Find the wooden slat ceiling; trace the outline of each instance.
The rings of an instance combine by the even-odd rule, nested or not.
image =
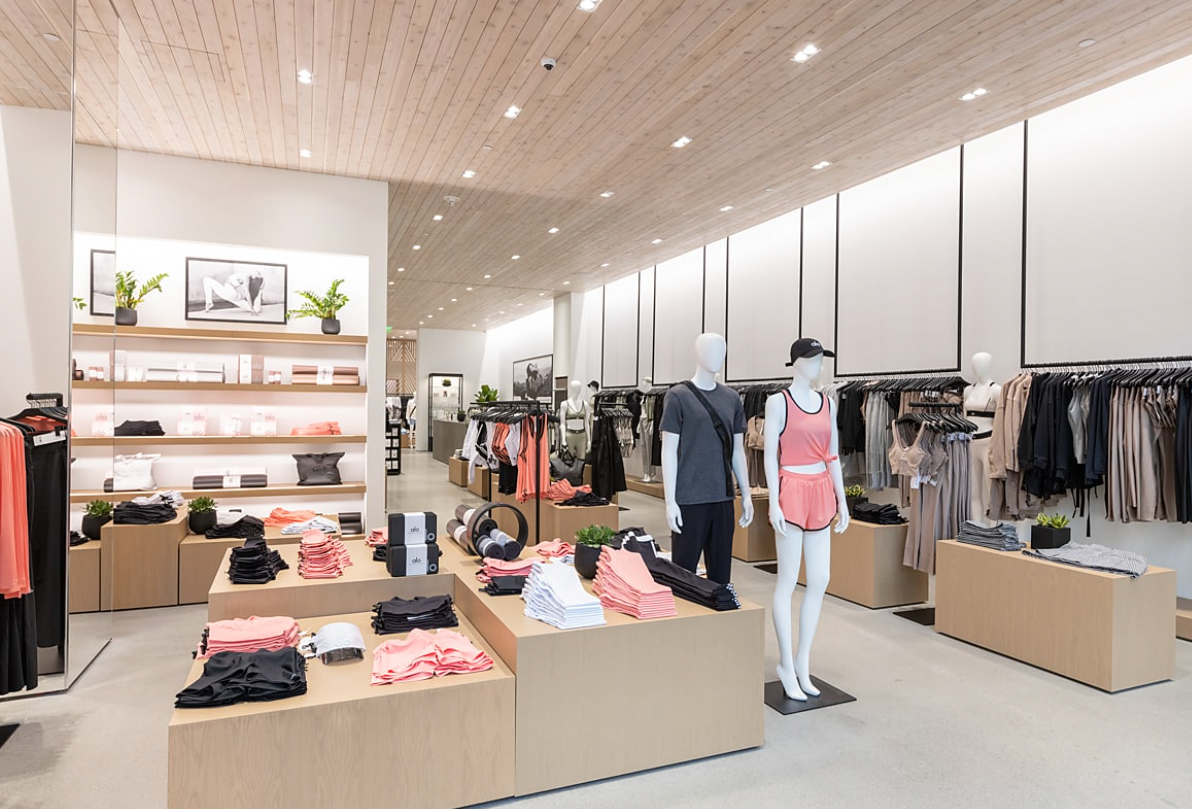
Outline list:
[[[829,3],[806,0],[604,0],[594,14],[578,11],[576,0],[79,0],[78,129],[79,140],[147,151],[384,180],[390,184],[390,323],[396,331],[419,327],[486,328],[528,313],[559,293],[590,288],[1191,53],[1192,3],[1182,0],[984,0],[895,0]],[[69,64],[69,0],[0,0],[0,103],[64,108],[62,69]],[[803,65],[790,60],[807,42],[822,52]],[[990,93],[964,104],[957,97],[978,86]],[[684,134],[694,140],[683,150],[669,145]],[[310,86],[296,80],[300,68],[314,73]],[[539,66],[546,55],[559,61],[551,73]],[[502,115],[513,104],[523,110],[513,121]],[[62,34],[61,44],[43,39],[46,31]],[[821,159],[833,162],[825,171],[810,170]]]

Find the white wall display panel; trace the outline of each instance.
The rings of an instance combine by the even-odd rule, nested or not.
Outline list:
[[[655,285],[656,267],[650,267],[639,272],[640,280],[640,335],[638,347],[638,366],[640,376],[653,378],[653,358],[656,327],[655,319],[656,315]]]
[[[479,384],[487,384],[498,389],[502,399],[513,399],[513,363],[517,361],[547,355],[554,357],[554,375],[558,375],[558,357],[554,355],[554,304],[549,307],[489,331],[485,341],[484,359],[481,366]]]
[[[728,238],[727,358],[725,376],[728,381],[781,377],[787,373],[784,364],[789,357],[789,345],[797,336],[799,315],[801,212],[796,210]]]
[[[656,322],[653,360],[655,384],[673,383],[690,377],[693,369],[693,345],[703,328],[704,286],[704,249],[700,248],[658,265],[656,269]]]
[[[726,305],[728,290],[728,239],[722,239],[706,245],[704,261],[704,301],[702,333],[709,332],[725,335],[727,327],[726,320]]]
[[[1187,303],[1192,297],[1192,235],[1189,219],[1192,203],[1192,106],[1186,102],[1192,79],[1192,60],[1181,60],[1028,121],[1026,293],[1026,361],[1038,363],[1190,354]]]
[[[837,373],[856,373],[957,368],[959,305],[961,149],[957,148],[926,159],[842,193],[839,198],[839,234],[836,364]]]
[[[635,385],[638,380],[638,345],[640,333],[639,302],[640,275],[636,273],[604,286],[602,387],[618,387]]]
[[[574,361],[572,376],[586,383],[594,380],[599,382],[601,374],[602,348],[602,325],[604,288],[600,287],[584,293],[572,293],[572,337]]]
[[[835,317],[836,215],[836,198],[834,196],[806,206],[803,212],[803,271],[801,305],[801,335],[815,338],[833,350]],[[825,367],[831,369],[832,359],[826,361]]]

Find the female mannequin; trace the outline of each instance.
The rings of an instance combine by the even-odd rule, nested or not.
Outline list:
[[[979,426],[970,445],[971,472],[970,477],[971,505],[971,519],[984,525],[987,521],[990,480],[989,452],[995,412],[1002,387],[994,382],[991,374],[992,358],[988,352],[978,352],[972,356],[972,365],[976,381],[964,390],[964,409],[966,418]]]
[[[590,420],[591,408],[583,396],[582,383],[576,380],[569,384],[569,398],[562,403],[559,411],[561,442],[575,458],[582,459],[586,458],[590,444],[591,428]]]
[[[770,396],[766,403],[764,464],[769,493],[769,518],[775,532],[778,561],[778,580],[773,601],[773,619],[779,647],[778,675],[788,698],[803,701],[820,693],[811,682],[809,656],[830,574],[830,538],[828,530],[833,516],[837,516],[836,533],[844,532],[849,520],[839,459],[835,408],[828,397],[810,389],[822,370],[825,351],[818,341],[800,337],[791,347],[792,384],[786,391]],[[803,556],[807,561],[806,592],[801,606],[797,654],[792,649],[792,600]]]

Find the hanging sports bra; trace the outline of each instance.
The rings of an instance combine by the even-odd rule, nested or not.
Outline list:
[[[788,388],[785,392],[787,398],[786,421],[779,438],[778,453],[780,466],[806,466],[821,463],[828,463],[838,458],[830,455],[831,437],[831,416],[826,397],[820,393],[820,409],[812,413],[803,410],[795,401]]]
[[[899,425],[895,424],[892,427],[892,440],[888,455],[891,470],[891,474],[908,476],[912,477],[919,474],[919,468],[926,454],[920,443],[924,430],[921,426],[914,442],[908,446],[903,442]]]

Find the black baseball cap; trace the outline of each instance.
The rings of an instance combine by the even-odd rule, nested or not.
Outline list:
[[[823,355],[829,357],[836,357],[833,351],[824,349],[822,345],[819,341],[812,338],[800,338],[792,344],[790,352],[790,361],[785,364],[788,367],[792,366],[798,359]]]

